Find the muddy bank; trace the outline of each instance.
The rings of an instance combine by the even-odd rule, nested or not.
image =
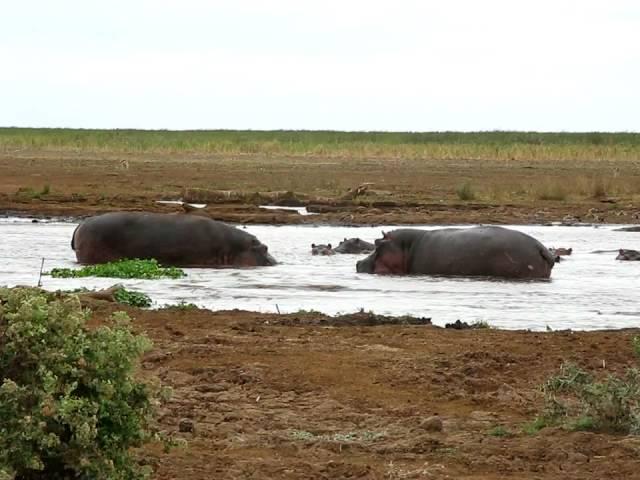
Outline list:
[[[530,205],[453,204],[438,203],[406,206],[401,205],[370,207],[363,205],[336,204],[330,205],[308,202],[303,204],[312,215],[304,216],[294,211],[263,209],[258,205],[236,204],[209,204],[204,208],[188,212],[192,214],[206,216],[216,220],[241,224],[320,224],[342,226],[375,225],[446,224],[550,224],[555,222],[568,225],[575,224],[640,223],[640,210],[633,205],[613,210],[600,203],[588,204],[566,204],[550,206]],[[179,206],[159,204],[152,200],[143,200],[131,198],[107,202],[78,202],[74,200],[42,199],[25,201],[8,195],[0,196],[0,215],[28,217],[36,219],[50,219],[77,220],[93,215],[114,211],[146,211],[166,213],[180,213],[184,210]]]
[[[254,155],[205,155],[197,153],[123,153],[104,151],[18,149],[0,152],[0,168],[3,172],[3,181],[0,185],[0,213],[37,216],[83,217],[109,211],[132,210],[180,212],[181,206],[157,204],[158,200],[181,200],[208,205],[204,209],[190,212],[233,223],[289,224],[318,223],[338,225],[495,223],[500,224],[538,224],[552,222],[615,223],[640,223],[640,171],[636,162],[628,159],[616,161],[616,177],[612,177],[611,162],[603,160],[547,160],[435,159]],[[301,216],[295,212],[259,209],[264,204],[305,207],[317,215]]]
[[[620,372],[634,361],[629,342],[638,330],[586,332],[551,332],[501,331],[490,329],[456,330],[390,321],[372,325],[369,315],[329,317],[308,312],[286,315],[262,314],[240,311],[213,312],[186,308],[146,311],[128,308],[137,330],[148,333],[156,347],[142,362],[142,373],[174,387],[174,397],[159,415],[162,428],[187,440],[188,448],[165,454],[151,446],[142,454],[156,469],[156,478],[292,478],[473,478],[492,479],[517,478],[564,479],[635,478],[640,440],[634,437],[546,428],[533,435],[522,431],[543,408],[539,385],[566,360],[574,361],[599,376]],[[91,300],[96,324],[117,306]]]

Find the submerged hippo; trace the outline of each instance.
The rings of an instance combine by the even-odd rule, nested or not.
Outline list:
[[[311,251],[312,255],[333,255],[336,253],[335,252],[332,247],[331,243],[327,244],[318,244],[312,243],[311,247]]]
[[[359,238],[345,238],[340,243],[334,250],[338,253],[347,254],[354,254],[367,253],[371,252],[375,249],[375,245],[371,243],[365,241]]]
[[[616,256],[616,260],[621,260],[640,261],[640,252],[636,250],[626,249],[620,249],[617,258]]]
[[[375,240],[376,248],[372,254],[357,263],[357,271],[361,273],[394,274],[402,275],[415,274],[474,276],[490,276],[510,278],[549,278],[555,262],[554,258],[547,248],[534,238],[521,232],[496,226],[481,226],[466,229],[450,228],[427,231],[412,229],[400,229],[384,234],[382,239]]]
[[[183,267],[226,267],[269,266],[277,263],[268,252],[267,246],[263,244],[254,236],[239,229],[206,217],[193,215],[134,212],[118,212],[105,214],[89,218],[80,224],[74,232],[70,246],[75,251],[78,262],[84,264],[98,264],[126,258],[155,259],[162,264]]]

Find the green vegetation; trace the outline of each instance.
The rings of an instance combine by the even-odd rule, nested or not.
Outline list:
[[[510,437],[514,435],[507,429],[503,426],[499,425],[488,431],[488,435],[498,437]]]
[[[173,306],[173,307],[178,309],[181,310],[191,310],[198,309],[198,307],[196,304],[182,300],[180,302]]]
[[[548,426],[547,420],[543,417],[537,417],[536,419],[528,423],[523,426],[523,432],[529,435],[533,435],[540,431]]]
[[[477,320],[479,321],[475,321],[470,325],[472,329],[489,329],[493,328],[487,321],[481,320]]]
[[[486,132],[428,132],[424,133],[396,132],[283,131],[198,130],[194,131],[141,130],[42,129],[16,128],[0,128],[0,149],[18,149],[106,150],[116,152],[191,152],[253,154],[343,155],[376,157],[401,156],[412,158],[464,158],[496,158],[508,160],[527,158],[566,159],[636,157],[640,151],[640,133],[553,133],[496,131]]]
[[[474,200],[476,197],[474,190],[469,182],[465,182],[465,183],[461,185],[456,189],[456,193],[459,199],[465,201]]]
[[[163,309],[170,310],[170,309],[174,309],[183,311],[187,311],[194,310],[199,308],[196,304],[188,302],[181,300],[181,301],[175,304],[169,305],[164,306]]]
[[[136,307],[143,308],[150,307],[152,302],[150,297],[143,293],[125,289],[124,287],[117,289],[114,293],[115,300],[119,303],[125,304]]]
[[[27,198],[32,199],[39,199],[43,196],[50,194],[50,185],[46,183],[41,190],[35,190],[32,188],[27,187],[23,187],[19,188],[16,194],[19,197]]]
[[[135,460],[129,450],[159,437],[150,426],[159,393],[134,378],[134,369],[140,357],[152,345],[146,337],[136,335],[130,330],[126,314],[118,311],[112,318],[112,325],[91,329],[85,326],[90,313],[82,309],[77,296],[46,292],[35,288],[0,288],[0,429],[0,479],[62,479],[71,478],[107,480],[143,479],[148,474]]]
[[[640,433],[640,371],[636,368],[628,368],[622,377],[610,375],[600,382],[576,365],[566,362],[560,368],[559,373],[549,378],[542,387],[545,397],[545,410],[540,421],[549,424],[563,424],[572,429],[629,433],[636,434]]]
[[[86,266],[79,269],[59,268],[53,268],[49,274],[55,278],[67,278],[88,277],[92,276],[99,277],[107,277],[133,279],[151,279],[168,278],[175,279],[183,277],[186,275],[183,270],[173,267],[161,267],[155,259],[144,260],[136,259],[124,259],[119,261],[102,264]]]
[[[152,302],[150,297],[144,293],[126,289],[125,287],[119,284],[100,292],[92,291],[84,287],[79,288],[72,290],[62,291],[65,293],[87,294],[88,293],[99,293],[104,294],[108,292],[113,292],[113,299],[119,303],[141,308],[146,308],[151,306]]]

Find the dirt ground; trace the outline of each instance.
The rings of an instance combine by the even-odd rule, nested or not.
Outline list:
[[[182,153],[170,154],[131,154],[82,151],[0,150],[0,213],[46,216],[80,217],[113,210],[181,211],[180,206],[157,204],[157,200],[184,200],[208,205],[196,213],[229,222],[282,224],[321,223],[340,225],[483,223],[505,224],[539,224],[551,222],[616,223],[640,223],[640,162],[512,160],[507,162],[479,159],[427,160],[423,159],[265,156],[261,155],[227,156]],[[304,206],[317,215],[302,216],[295,212],[259,209],[260,204]],[[472,188],[474,199],[460,200],[457,192],[467,182]]]
[[[554,426],[529,435],[523,431],[544,406],[539,386],[568,359],[599,375],[621,372],[635,361],[629,341],[639,330],[584,332],[542,332],[444,329],[428,325],[372,324],[366,314],[337,319],[310,314],[273,315],[239,311],[211,312],[186,307],[154,311],[128,309],[137,331],[146,332],[156,346],[143,360],[141,373],[174,388],[172,400],[160,410],[159,424],[166,431],[187,440],[187,447],[165,454],[157,444],[145,448],[140,456],[155,468],[156,479],[331,479],[354,478],[391,479],[640,479],[640,438],[630,436],[572,431]],[[77,217],[115,210],[179,211],[179,207],[158,204],[154,201],[183,199],[208,205],[197,214],[239,223],[324,223],[342,225],[412,223],[545,223],[554,221],[600,223],[640,223],[640,203],[636,189],[640,176],[637,165],[619,165],[625,183],[610,182],[611,191],[597,196],[577,195],[579,181],[610,175],[611,165],[605,161],[588,163],[496,162],[467,159],[441,161],[312,157],[220,157],[191,154],[114,154],[106,152],[20,150],[0,152],[0,214]],[[263,203],[304,206],[319,214],[310,216],[258,208]],[[535,192],[546,185],[570,185],[567,197],[545,200]],[[95,321],[100,322],[117,307],[107,302],[93,301]],[[462,201],[455,191],[465,181],[478,189],[477,199]]]
[[[631,339],[639,330],[587,332],[518,332],[487,329],[455,330],[426,325],[369,325],[369,314],[358,314],[341,319],[309,314],[274,315],[237,311],[213,312],[174,308],[156,311],[128,310],[138,330],[147,333],[156,345],[142,363],[143,372],[174,388],[173,398],[160,411],[161,428],[187,440],[187,446],[164,454],[158,446],[145,449],[142,457],[155,468],[157,479],[236,479],[240,478],[327,479],[566,479],[639,478],[640,437],[571,431],[551,426],[531,435],[522,431],[542,411],[543,399],[539,387],[567,359],[599,375],[618,373],[633,363]],[[98,322],[117,307],[98,301],[92,305]]]

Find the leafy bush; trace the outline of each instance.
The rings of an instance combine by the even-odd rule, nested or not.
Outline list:
[[[550,423],[568,423],[572,428],[577,429],[631,433],[640,433],[640,369],[628,368],[622,378],[610,375],[603,381],[597,381],[588,373],[573,364],[565,363],[560,368],[560,372],[547,380],[543,386],[546,404],[543,418]]]
[[[34,288],[0,289],[0,441],[0,479],[141,479],[147,476],[132,457],[128,449],[141,445],[155,437],[150,426],[156,398],[149,387],[133,379],[133,372],[137,359],[152,345],[146,337],[133,334],[128,327],[128,317],[122,312],[114,313],[113,325],[90,330],[85,325],[90,313],[82,309],[77,296],[48,293]]]
[[[186,300],[182,300],[176,304],[171,307],[173,307],[180,310],[194,310],[199,308],[196,304],[189,302],[184,301]]]
[[[151,298],[147,295],[141,292],[131,291],[133,290],[128,290],[124,288],[119,288],[115,291],[114,296],[115,300],[120,303],[130,305],[136,307],[145,308],[151,306]]]
[[[118,261],[95,265],[86,266],[80,269],[58,268],[51,269],[50,275],[55,278],[66,278],[87,277],[91,276],[102,277],[147,279],[170,278],[174,279],[183,277],[186,275],[183,270],[175,267],[161,267],[155,259],[142,260],[140,259],[124,259]]]

